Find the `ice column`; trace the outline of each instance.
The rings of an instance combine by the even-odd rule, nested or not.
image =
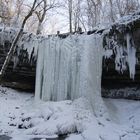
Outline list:
[[[127,53],[128,61],[127,59],[128,63],[129,69],[130,78],[134,79],[135,75],[135,71],[136,61],[136,47],[135,49],[134,44],[131,36],[129,33],[126,35],[127,45]]]

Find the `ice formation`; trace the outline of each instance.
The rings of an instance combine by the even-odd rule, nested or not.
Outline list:
[[[18,47],[17,47],[12,59],[13,63],[14,63],[13,67],[14,69],[17,65],[19,61],[19,58],[18,58],[20,54],[21,50],[24,50],[28,52],[28,59],[30,63],[31,57],[35,59],[36,60],[37,53],[38,47],[38,42],[39,42],[41,37],[37,36],[34,35],[26,32],[24,32],[19,40],[17,44]],[[8,27],[0,27],[0,45],[2,45],[4,50],[5,50],[5,54],[6,52],[7,45],[5,48],[5,43],[9,43],[9,48],[10,46],[10,42],[11,44],[13,40],[17,33],[19,29],[13,28],[15,29]]]
[[[54,100],[52,101],[57,101],[70,99],[72,100],[76,99],[80,97],[85,97],[90,100],[94,108],[97,102],[98,106],[99,106],[101,99],[101,84],[102,62],[102,36],[96,34],[88,35],[82,34],[84,35],[70,35],[64,39],[60,39],[59,37],[55,36],[50,37],[43,40],[38,44],[39,46],[37,65],[36,79],[36,83],[35,98],[40,99],[47,101]]]
[[[127,50],[128,56],[127,54],[128,59],[127,57],[128,61],[128,64],[129,68],[130,78],[134,79],[135,75],[135,71],[136,61],[136,50],[134,46],[134,44],[132,38],[130,34],[128,34],[126,35],[127,43]]]
[[[126,42],[126,45],[118,43],[118,42],[114,37],[113,35],[111,38],[106,37],[106,41],[107,45],[105,46],[104,53],[104,58],[107,59],[111,58],[114,54],[115,58],[115,61],[114,59],[115,65],[115,70],[121,73],[122,73],[128,69],[129,69],[130,78],[134,80],[136,71],[135,69],[136,65],[136,50],[133,40],[132,35],[130,33],[126,33],[126,39],[125,37],[124,42]]]
[[[88,35],[74,35],[64,39],[61,39],[55,36],[50,37],[36,36],[32,34],[25,32],[24,32],[22,36],[18,42],[16,51],[18,51],[14,55],[12,60],[14,63],[13,67],[15,68],[19,62],[18,57],[20,55],[20,51],[25,49],[28,53],[28,59],[30,64],[30,61],[33,57],[36,62],[37,57],[38,47],[40,48],[44,48],[43,54],[44,53],[48,51],[51,51],[51,57],[57,60],[50,60],[52,61],[51,65],[55,65],[55,68],[49,68],[52,70],[59,69],[59,71],[54,74],[54,78],[55,85],[58,89],[53,89],[55,91],[51,91],[49,92],[54,92],[59,91],[57,92],[61,93],[62,88],[58,88],[64,84],[65,85],[63,90],[65,93],[65,97],[63,98],[67,98],[67,93],[70,99],[76,98],[74,93],[76,89],[77,92],[80,92],[78,87],[77,84],[78,77],[80,66],[81,68],[81,63],[82,62],[78,61],[83,53],[82,49],[86,49],[83,46],[86,41],[89,38]],[[103,39],[99,37],[100,41],[99,45],[103,48],[104,48],[103,55],[105,59],[109,59],[113,56],[114,57],[115,55],[115,70],[116,70],[120,73],[122,73],[128,69],[129,69],[130,77],[132,79],[134,79],[135,75],[136,55],[136,50],[131,33],[127,33],[125,34],[126,38],[124,36],[124,43],[120,44],[118,38],[117,40],[115,35],[109,36],[104,36],[110,31],[106,30],[103,34],[104,38],[105,37],[106,43],[104,47],[102,43]],[[12,42],[18,30],[19,29],[4,27],[0,27],[0,44],[4,47],[6,41]],[[60,79],[57,75],[61,75],[65,77],[63,82],[55,82],[59,79],[60,81]],[[74,82],[73,79],[75,72],[77,76],[75,80]],[[65,67],[65,71],[61,71],[62,67]],[[46,49],[45,45],[46,46],[50,46],[50,47]],[[58,63],[61,63],[60,69]],[[54,97],[49,97],[54,100],[55,100]],[[99,36],[94,34],[94,35],[93,39],[96,36]],[[72,85],[68,85],[71,81]],[[49,89],[47,90],[52,90],[52,88],[52,87]],[[82,38],[84,38],[84,41],[82,41]],[[80,46],[77,46],[79,42]],[[66,61],[70,61],[71,62],[66,62]],[[72,70],[67,70],[67,69],[71,69]],[[63,58],[67,60],[63,60],[63,59]],[[72,68],[68,67],[72,66]],[[46,86],[50,87],[49,85]],[[66,92],[69,91],[69,93]],[[85,46],[87,45],[86,43]],[[39,52],[41,51],[40,49]],[[52,56],[55,55],[54,57]],[[49,64],[44,64],[47,65]],[[57,73],[59,72],[60,74]],[[62,73],[65,72],[64,74]],[[68,79],[69,81],[66,80]]]

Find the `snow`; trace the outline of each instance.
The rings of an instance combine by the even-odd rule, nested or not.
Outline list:
[[[127,24],[132,23],[140,19],[140,11],[138,11],[133,13],[132,13],[128,15],[121,17],[117,22],[116,20],[116,24],[123,25],[129,25]]]
[[[0,135],[5,134],[11,136],[13,140],[21,140],[25,139],[29,140],[33,138],[43,138],[41,139],[50,138],[55,138],[59,136],[57,135],[64,134],[68,134],[67,140],[112,140],[140,140],[140,101],[135,101],[119,99],[103,99],[109,115],[109,118],[106,112],[102,112],[99,116],[95,116],[89,108],[89,101],[83,98],[80,98],[73,101],[68,100],[64,101],[54,102],[45,102],[41,101],[37,103],[34,100],[34,95],[29,93],[20,92],[7,88],[0,87]]]

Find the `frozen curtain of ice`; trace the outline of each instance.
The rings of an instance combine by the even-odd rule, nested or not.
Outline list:
[[[56,36],[49,37],[44,39],[38,43],[39,48],[38,53],[37,69],[36,76],[36,93],[35,95],[36,99],[41,99],[47,101],[53,100],[54,101],[65,100],[69,99],[73,100],[80,97],[84,97],[88,98],[93,101],[100,96],[101,86],[102,61],[102,55],[108,58],[115,53],[115,69],[120,72],[122,72],[129,68],[130,78],[134,79],[135,74],[136,56],[136,51],[131,34],[127,33],[125,37],[126,47],[117,43],[114,38],[108,39],[106,53],[102,54],[103,42],[103,38],[101,35],[97,34],[85,35],[87,34],[77,35],[69,35],[66,39],[62,39]]]
[[[66,39],[62,39],[56,36],[49,37],[39,42],[38,58],[37,63],[36,82],[35,99],[41,99],[47,101],[51,101],[49,100],[55,101],[66,100],[68,99],[73,100],[80,97],[86,97],[90,101],[92,101],[92,105],[95,107],[98,99],[98,106],[101,98],[100,92],[101,94],[101,84],[102,62],[102,36],[96,34],[88,35],[69,35]]]

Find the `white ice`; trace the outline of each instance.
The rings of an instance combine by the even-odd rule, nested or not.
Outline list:
[[[137,61],[136,54],[136,47],[133,40],[131,33],[127,33],[126,36],[126,37],[124,41],[126,41],[126,46],[124,46],[116,41],[117,40],[113,38],[115,37],[110,38],[110,39],[106,37],[107,46],[106,44],[104,52],[104,58],[107,59],[111,58],[113,54],[115,57],[115,70],[119,72],[119,73],[123,73],[124,71],[129,70],[129,72],[130,78],[134,80],[136,72],[136,59]]]
[[[35,99],[41,99],[45,101],[57,101],[70,99],[72,100],[76,99],[80,97],[84,97],[88,99],[91,103],[92,107],[99,111],[100,107],[98,106],[102,105],[101,96],[101,84],[102,62],[102,36],[97,34],[88,35],[82,34],[84,35],[71,35],[64,39],[54,36],[44,39],[39,45],[37,68],[36,77],[36,88]],[[98,104],[97,102],[98,99]]]

